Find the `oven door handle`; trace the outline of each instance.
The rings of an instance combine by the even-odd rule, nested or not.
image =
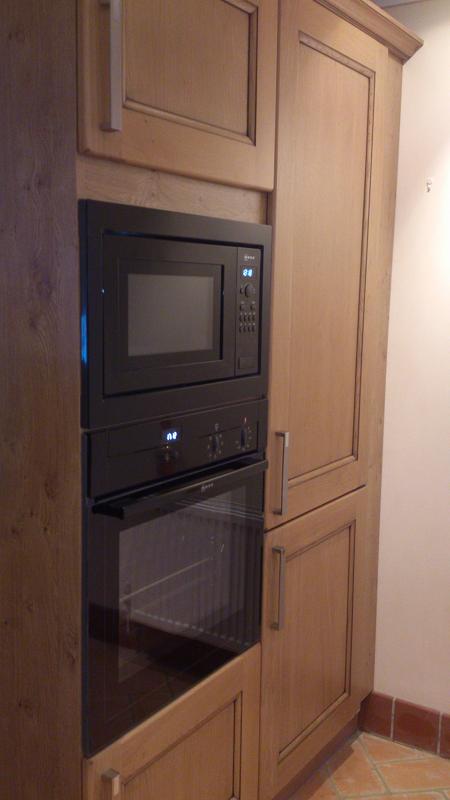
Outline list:
[[[133,494],[93,506],[92,512],[125,520],[140,516],[148,512],[156,510],[176,501],[187,495],[199,493],[206,498],[212,493],[217,494],[235,485],[239,485],[245,480],[265,471],[268,465],[267,460],[259,460],[236,469],[215,473],[198,480],[179,485],[172,489],[164,489],[160,491],[153,490],[146,493]]]

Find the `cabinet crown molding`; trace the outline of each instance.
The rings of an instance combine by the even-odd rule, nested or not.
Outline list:
[[[382,8],[369,0],[316,0],[320,5],[324,6],[369,34],[383,44],[397,57],[404,63],[412,57],[423,44],[423,40],[417,35],[391,16]]]

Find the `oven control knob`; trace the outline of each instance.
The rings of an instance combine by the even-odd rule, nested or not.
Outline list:
[[[254,286],[251,284],[247,284],[245,287],[245,296],[248,297],[254,296],[256,294],[256,290]]]
[[[248,446],[248,428],[244,427],[242,428],[241,429],[241,448],[245,450]]]

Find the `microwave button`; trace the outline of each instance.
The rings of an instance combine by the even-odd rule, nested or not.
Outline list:
[[[254,286],[251,284],[247,284],[244,289],[246,297],[250,297],[255,295],[256,294],[256,290]]]
[[[239,359],[238,366],[239,364],[239,369],[254,369],[256,366],[256,359],[253,357],[240,357]]]

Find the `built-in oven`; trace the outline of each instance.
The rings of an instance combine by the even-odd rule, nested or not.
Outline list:
[[[161,410],[171,414],[264,396],[267,382],[267,354],[271,229],[267,226],[91,201],[80,201],[82,299],[81,334],[83,392],[82,423],[85,428],[95,429],[161,415]]]
[[[267,430],[267,375],[271,230],[266,226],[89,201],[80,202],[82,411],[84,527],[83,680],[84,753],[90,756],[163,707],[260,640],[263,492]]]
[[[89,503],[86,508],[85,575],[84,749],[87,755],[94,753],[176,698],[260,639],[261,564],[263,531],[263,476],[266,463],[258,454],[234,456],[227,464],[193,472],[126,493],[117,493]],[[173,448],[174,439],[160,445],[163,461],[166,447]],[[236,441],[236,429],[228,437],[236,448],[243,443]]]

